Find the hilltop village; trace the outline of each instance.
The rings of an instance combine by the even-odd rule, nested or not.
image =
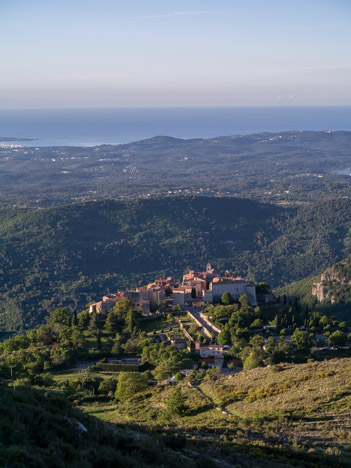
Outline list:
[[[317,312],[310,312],[296,301],[288,303],[286,297],[276,298],[267,283],[256,284],[246,279],[232,275],[226,270],[223,277],[220,271],[208,263],[204,271],[190,271],[184,274],[181,281],[172,276],[155,280],[147,285],[133,290],[120,291],[103,297],[101,301],[89,305],[89,317],[95,316],[108,323],[109,317],[127,308],[134,313],[139,330],[151,330],[147,335],[158,345],[170,345],[179,351],[186,352],[194,359],[196,368],[216,368],[224,372],[241,370],[245,362],[250,366],[250,359],[257,359],[253,366],[265,361],[274,363],[286,360],[290,353],[300,346],[300,350],[309,350],[314,345],[314,355],[325,355],[336,350],[329,346],[335,343],[342,344],[348,342],[348,328],[342,323]],[[107,370],[110,364],[126,365],[131,363],[130,357],[120,356],[119,359],[108,358],[104,365]],[[166,378],[168,383],[175,383],[174,376]],[[142,359],[136,356],[135,364],[141,363]],[[130,318],[125,321],[130,323],[134,320]]]
[[[117,293],[104,296],[101,301],[89,305],[89,314],[105,316],[118,304],[129,300],[134,311],[139,313],[139,320],[151,320],[163,315],[172,310],[176,322],[168,327],[168,333],[159,335],[160,342],[166,341],[179,350],[185,350],[199,355],[200,359],[198,363],[203,366],[222,368],[225,354],[227,347],[217,343],[217,338],[222,331],[204,311],[208,305],[222,303],[223,297],[227,297],[227,304],[237,302],[241,297],[245,297],[250,307],[256,307],[260,303],[272,303],[275,298],[269,289],[264,294],[256,295],[256,285],[244,278],[232,276],[226,271],[225,276],[221,276],[220,271],[208,263],[205,271],[196,271],[192,270],[183,275],[182,281],[178,282],[175,277],[168,277],[164,279],[156,279],[144,287],[140,287],[135,290],[119,291]],[[176,316],[180,314],[184,315],[196,326],[202,341],[194,339],[194,333],[189,333],[187,325]],[[241,360],[235,359],[228,362],[228,366],[241,364]],[[180,333],[175,333],[176,329],[180,329]],[[123,365],[124,360],[118,362]]]
[[[206,303],[219,303],[224,293],[229,293],[233,301],[237,300],[244,294],[246,294],[250,305],[254,307],[257,306],[256,288],[253,283],[241,277],[236,277],[230,276],[228,271],[225,276],[220,276],[220,272],[209,263],[206,266],[206,271],[200,272],[193,270],[183,276],[181,284],[173,277],[168,277],[165,279],[156,279],[145,287],[140,287],[135,290],[119,291],[115,294],[104,296],[101,301],[91,304],[89,312],[93,312],[105,314],[119,301],[126,299],[130,299],[134,310],[140,312],[144,315],[150,315],[156,310],[158,302],[165,301],[170,306],[181,305],[179,306],[205,307]],[[263,299],[267,302],[273,300],[273,295],[269,294]]]

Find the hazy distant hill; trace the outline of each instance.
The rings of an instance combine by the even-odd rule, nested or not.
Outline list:
[[[243,199],[225,198],[188,197],[130,201],[101,201],[41,210],[4,209],[0,211],[0,302],[2,323],[17,328],[22,321],[27,327],[41,321],[47,312],[62,304],[74,305],[75,300],[80,308],[108,291],[144,284],[156,276],[174,274],[180,277],[187,267],[203,268],[208,260],[221,269],[227,268],[256,280],[265,280],[277,287],[319,272],[324,268],[347,256],[351,250],[351,200],[336,200],[298,209],[287,209]]]
[[[234,195],[276,203],[298,203],[319,200],[336,196],[349,196],[351,179],[351,132],[296,132],[265,133],[237,136],[185,140],[161,136],[124,145],[104,145],[97,147],[0,148],[0,203],[10,206],[46,206],[98,199],[126,197],[144,197],[157,194],[167,195],[177,193]]]

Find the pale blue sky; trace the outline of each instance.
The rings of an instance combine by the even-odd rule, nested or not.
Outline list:
[[[351,0],[345,0],[157,0],[0,0],[0,108],[49,107],[235,106],[242,105],[351,105]]]

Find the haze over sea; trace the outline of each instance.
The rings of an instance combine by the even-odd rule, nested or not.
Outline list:
[[[297,130],[329,130],[333,131],[342,130],[351,131],[351,106],[343,107],[260,107],[204,108],[125,108],[83,109],[62,109],[0,110],[0,137],[33,138],[38,140],[16,143],[25,146],[93,146],[103,144],[115,144],[126,143],[160,135],[165,135],[180,138],[203,138],[264,132],[273,132]]]

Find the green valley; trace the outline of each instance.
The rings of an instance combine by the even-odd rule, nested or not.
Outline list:
[[[64,206],[40,210],[11,208],[0,210],[0,315],[2,326],[9,330],[32,326],[42,321],[43,317],[56,307],[68,305],[82,310],[90,301],[94,301],[109,291],[146,284],[153,278],[171,274],[181,276],[189,266],[201,268],[209,261],[222,270],[227,269],[257,281],[265,281],[276,287],[319,273],[322,269],[346,257],[351,252],[351,221],[349,217],[351,202],[347,199],[337,199],[298,208],[286,208],[238,198],[203,197],[178,197],[174,198],[127,201],[104,201]]]

